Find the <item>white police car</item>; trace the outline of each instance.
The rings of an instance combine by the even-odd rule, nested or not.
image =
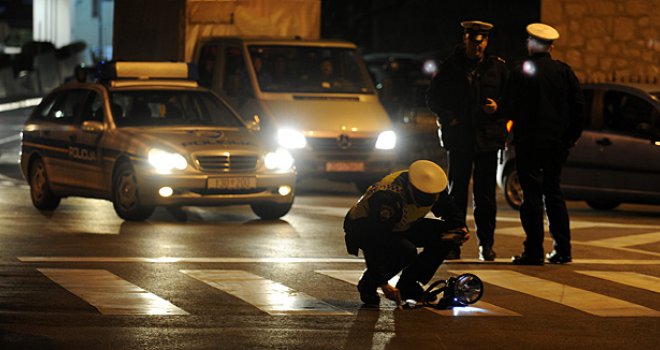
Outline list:
[[[40,210],[54,210],[65,196],[78,196],[112,200],[117,215],[126,220],[143,220],[149,218],[156,206],[183,206],[248,204],[259,217],[266,219],[278,218],[290,211],[294,198],[296,175],[292,156],[286,151],[264,143],[256,130],[247,127],[228,104],[207,89],[198,87],[193,71],[186,63],[114,62],[98,66],[96,82],[71,82],[56,89],[41,102],[24,125],[22,136],[21,170],[29,183],[33,205]]]

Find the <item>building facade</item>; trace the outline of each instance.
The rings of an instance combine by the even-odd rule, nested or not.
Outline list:
[[[541,10],[542,21],[557,28],[561,35],[553,52],[553,56],[570,64],[582,82],[639,82],[656,84],[660,83],[660,0],[543,0]]]

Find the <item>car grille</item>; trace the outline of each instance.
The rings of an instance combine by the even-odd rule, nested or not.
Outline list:
[[[227,155],[205,155],[203,156],[196,156],[196,159],[199,166],[200,170],[211,172],[232,172],[253,171],[256,169],[258,156]]]
[[[308,138],[307,140],[310,147],[315,150],[322,151],[352,150],[355,151],[370,151],[374,149],[375,145],[375,139],[371,138],[349,138],[342,141],[337,138]]]

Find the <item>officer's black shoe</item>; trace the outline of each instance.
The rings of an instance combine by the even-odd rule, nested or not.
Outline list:
[[[380,298],[377,292],[377,286],[362,278],[358,283],[357,288],[360,294],[360,298],[363,303],[367,306],[374,307],[378,307],[380,302]]]
[[[564,264],[572,262],[572,258],[569,254],[568,256],[559,254],[554,250],[550,253],[546,254],[546,257],[549,263],[556,264]]]
[[[530,257],[524,253],[521,255],[512,257],[512,263],[515,265],[544,265],[544,261],[543,257]]]
[[[493,247],[487,246],[479,246],[479,255],[478,257],[480,261],[494,261],[496,257],[496,254],[492,248]]]
[[[461,259],[461,250],[459,246],[456,246],[458,247],[452,249],[446,257],[445,260],[456,260]]]
[[[421,301],[424,290],[420,284],[416,282],[403,283],[399,282],[395,287],[400,290],[401,298],[404,301],[411,299],[417,301]]]

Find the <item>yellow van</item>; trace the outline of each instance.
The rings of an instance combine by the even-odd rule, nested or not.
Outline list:
[[[380,102],[365,66],[353,43],[333,40],[304,40],[234,37],[212,37],[199,40],[193,59],[200,69],[200,85],[207,87],[229,100],[247,123],[259,124],[263,134],[291,152],[294,156],[299,177],[320,177],[332,180],[355,182],[359,189],[364,189],[373,181],[389,173],[395,164],[396,136],[391,122]]]

